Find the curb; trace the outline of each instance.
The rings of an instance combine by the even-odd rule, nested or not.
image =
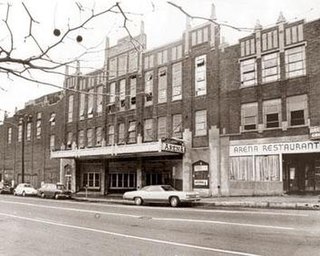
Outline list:
[[[284,209],[307,210],[320,210],[320,203],[297,203],[275,202],[236,202],[234,201],[230,202],[226,201],[218,202],[203,202],[199,201],[201,202],[196,202],[192,205],[195,207],[210,209],[218,207],[228,207],[251,208],[257,208]],[[82,202],[97,203],[115,204],[130,205],[134,205],[134,202],[132,201],[117,199],[110,199],[88,198],[76,198],[76,197],[71,200]]]

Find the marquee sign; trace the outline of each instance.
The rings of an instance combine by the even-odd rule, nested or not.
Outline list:
[[[302,142],[288,142],[280,143],[262,144],[242,145],[230,146],[230,156],[238,156],[261,155],[279,154],[286,153],[305,153],[320,152],[320,141],[306,141]]]
[[[182,153],[182,155],[185,151],[185,147],[183,145],[179,145],[165,142],[162,142],[161,146],[161,150],[163,151],[177,153]]]

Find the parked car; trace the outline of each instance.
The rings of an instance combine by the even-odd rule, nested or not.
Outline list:
[[[168,185],[153,185],[147,186],[139,190],[124,193],[123,198],[129,200],[134,200],[136,205],[141,205],[146,202],[159,203],[157,202],[165,203],[169,203],[173,207],[175,207],[182,203],[192,202],[199,201],[200,197],[198,192],[187,192],[179,191],[175,190],[172,186]]]
[[[13,194],[13,187],[8,183],[4,182],[0,182],[0,194]]]
[[[63,198],[71,198],[71,191],[67,190],[63,184],[59,183],[55,184],[56,183],[44,183],[38,190],[38,196],[45,198],[47,197],[56,199]]]
[[[14,195],[18,195],[25,196],[29,195],[30,196],[36,196],[38,192],[31,184],[27,183],[22,183],[18,185],[14,190]]]

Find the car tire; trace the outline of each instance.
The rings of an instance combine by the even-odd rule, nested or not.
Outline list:
[[[25,191],[23,191],[22,194],[23,197],[27,196],[26,195]]]
[[[57,194],[55,194],[54,197],[54,199],[57,199],[55,200],[59,199],[59,195]]]
[[[41,196],[41,198],[45,198],[45,195],[42,191]]]
[[[139,206],[143,204],[143,201],[141,197],[138,197],[134,198],[134,201],[137,206]]]
[[[170,196],[169,202],[171,207],[177,207],[179,205],[180,201],[178,197],[174,196],[172,196],[171,198]]]

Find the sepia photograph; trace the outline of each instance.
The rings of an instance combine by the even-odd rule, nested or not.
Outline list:
[[[45,0],[0,0],[0,256],[107,256],[220,256],[224,255],[255,256],[315,256],[320,254],[320,0]]]

